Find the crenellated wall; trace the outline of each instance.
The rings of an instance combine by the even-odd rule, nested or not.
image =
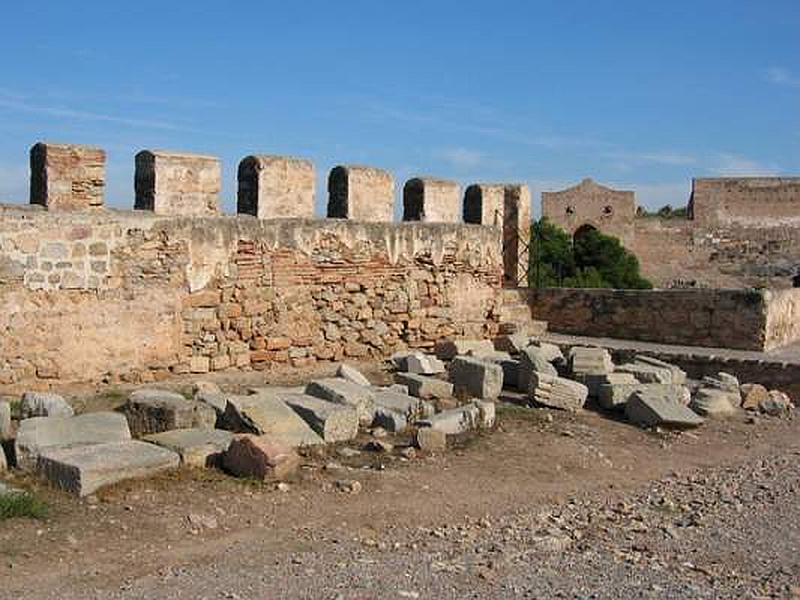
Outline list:
[[[325,220],[261,220],[251,217],[172,217],[137,211],[50,212],[26,207],[0,207],[0,321],[0,385],[42,379],[78,381],[122,378],[147,381],[174,373],[297,366],[349,357],[384,357],[403,347],[428,347],[445,337],[490,335],[496,330],[502,265],[500,230],[474,225],[413,223],[394,224]]]

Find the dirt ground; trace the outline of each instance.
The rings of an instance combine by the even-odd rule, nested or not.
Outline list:
[[[736,417],[684,433],[648,432],[589,410],[576,414],[506,405],[500,407],[497,430],[459,440],[443,455],[413,457],[364,451],[351,457],[335,447],[306,458],[299,476],[287,485],[236,480],[213,470],[185,470],[148,480],[123,483],[81,501],[20,476],[10,483],[34,490],[52,506],[48,519],[0,521],[0,598],[465,598],[525,597],[529,598],[688,597],[792,597],[800,583],[798,576],[800,420]],[[715,548],[734,519],[751,513],[764,520],[764,526],[731,543],[731,557],[721,553],[711,567],[698,566],[678,551],[675,571],[640,558],[673,539],[663,532],[672,528],[683,543],[697,532],[696,549]],[[763,542],[770,576],[756,581],[746,570],[748,550]],[[653,507],[652,492],[660,486],[675,496],[674,504]],[[731,504],[710,491],[730,488],[730,477],[738,478]],[[764,485],[777,490],[772,499],[759,496]],[[745,484],[762,481],[748,497]],[[358,493],[348,491],[353,480],[362,484]],[[773,534],[780,542],[754,539]],[[655,576],[668,573],[668,584]],[[699,509],[705,520],[691,518]],[[720,506],[734,512],[716,514]]]

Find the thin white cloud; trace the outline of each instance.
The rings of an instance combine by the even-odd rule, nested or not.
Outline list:
[[[738,155],[729,153],[720,153],[717,158],[717,164],[710,169],[710,172],[720,175],[739,176],[770,176],[778,174],[781,170],[778,166],[770,164],[765,164],[753,159]]]
[[[460,169],[467,169],[474,168],[484,163],[485,155],[481,152],[462,147],[449,148],[436,153],[436,157],[440,158],[454,167]]]
[[[765,74],[767,81],[774,84],[791,87],[800,88],[800,76],[795,75],[787,69],[780,67],[772,67],[767,70]]]

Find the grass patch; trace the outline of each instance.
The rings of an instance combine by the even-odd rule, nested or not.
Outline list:
[[[0,521],[13,518],[22,518],[43,519],[48,515],[48,505],[29,492],[10,492],[0,495]]]

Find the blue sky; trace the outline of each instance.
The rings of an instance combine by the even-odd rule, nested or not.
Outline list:
[[[313,159],[318,172],[317,207],[325,204],[324,175],[338,163],[364,163],[392,170],[399,185],[411,175],[431,174],[461,181],[524,181],[530,183],[538,209],[540,191],[561,188],[590,176],[606,184],[635,189],[640,205],[685,204],[692,176],[779,174],[800,174],[800,0],[593,1],[404,1],[204,2],[103,2],[6,2],[0,21],[0,201],[27,202],[29,148],[37,139],[101,145],[108,151],[106,203],[125,208],[133,204],[133,155],[142,148],[166,148],[214,154],[223,158],[223,208],[231,213],[235,204],[235,168],[240,158],[251,153],[291,154]]]

